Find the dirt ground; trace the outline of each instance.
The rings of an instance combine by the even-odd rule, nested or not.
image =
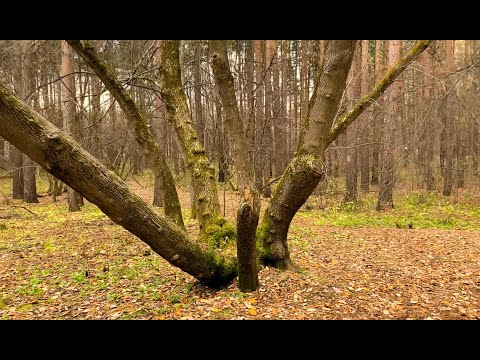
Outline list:
[[[2,207],[0,223],[0,319],[478,319],[480,315],[480,231],[470,230],[399,229],[371,227],[342,227],[317,225],[307,211],[300,211],[293,221],[289,236],[292,258],[303,269],[300,273],[281,272],[269,267],[262,268],[259,274],[261,286],[258,291],[248,294],[240,293],[235,280],[227,289],[213,290],[199,285],[193,277],[172,266],[155,254],[143,243],[120,227],[114,224],[93,205],[87,204],[84,212],[68,213],[63,195],[58,203],[52,205],[50,197],[41,197],[41,203],[25,206],[31,213],[13,200]],[[235,193],[221,191],[219,197],[228,218],[233,219],[237,203]],[[152,189],[133,184],[138,194],[151,202]],[[185,189],[179,189],[183,209],[188,208],[189,196]],[[195,235],[196,225],[191,221],[186,221],[191,234]]]

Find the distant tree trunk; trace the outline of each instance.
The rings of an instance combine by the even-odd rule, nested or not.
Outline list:
[[[193,43],[194,51],[194,76],[195,110],[195,117],[196,127],[199,138],[200,143],[206,148],[205,139],[205,121],[203,113],[202,100],[202,93],[201,95],[202,83],[201,63],[202,55],[202,43],[199,39]]]
[[[254,73],[255,67],[255,63],[253,45],[253,40],[246,40],[246,59],[245,63],[246,79],[245,85],[247,104],[247,115],[245,133],[246,131],[246,136],[250,149],[255,150],[255,102],[254,91],[255,77]],[[250,158],[253,165],[255,162],[255,152],[250,150]]]
[[[288,109],[290,100],[288,94],[288,90],[290,86],[290,80],[288,63],[289,53],[288,55],[289,41],[287,40],[282,40],[281,49],[281,79],[282,79],[280,87],[281,101],[281,117],[283,122],[282,137],[283,135],[284,156],[282,168],[282,172],[283,172],[289,159],[291,158],[293,151],[291,144],[289,133],[291,133],[289,114]]]
[[[74,137],[77,138],[79,129],[76,111],[76,93],[74,69],[74,61],[72,49],[66,41],[62,40],[61,42],[62,56],[61,66],[62,86],[62,104],[63,126],[66,131]],[[80,211],[80,207],[82,204],[81,197],[82,196],[69,187],[67,191],[68,201],[68,212]]]
[[[465,109],[465,105],[461,106],[458,106],[457,116],[456,137],[456,152],[457,170],[456,174],[457,178],[457,188],[463,188],[465,184],[466,157],[467,155],[468,139],[467,132],[474,131],[474,129],[468,129],[468,125],[467,122],[470,114]],[[465,67],[469,59],[468,48],[466,44],[466,39],[458,45],[462,45],[458,55],[455,53],[454,70],[455,72]],[[465,81],[463,78],[456,87],[456,101],[466,105],[467,96],[466,98],[467,86]]]
[[[154,125],[152,131],[156,139],[159,146],[165,154],[166,146],[164,139],[165,125],[166,120],[165,115],[166,110],[165,105],[161,98],[157,95],[155,98],[155,105],[154,120],[155,118]],[[164,207],[164,192],[165,190],[163,182],[163,177],[159,173],[154,171],[154,189],[153,200],[152,205],[160,207]],[[155,60],[157,67],[160,61],[160,40],[156,40],[157,50],[155,56]],[[155,164],[153,167],[155,168]]]
[[[265,55],[264,59],[265,79],[265,112],[264,121],[262,129],[262,140],[264,145],[265,155],[265,159],[263,177],[264,184],[269,182],[272,176],[273,160],[276,154],[275,153],[274,142],[272,136],[273,115],[272,108],[273,102],[272,79],[272,64],[274,59],[272,40],[265,40]],[[269,198],[271,195],[271,189],[270,185],[264,185],[263,193],[264,197]]]
[[[458,120],[456,139],[456,143],[457,152],[456,150],[457,162],[457,188],[463,188],[465,185],[465,178],[466,156],[466,130],[467,132],[465,121],[466,123],[466,119],[461,114]]]
[[[379,211],[389,208],[394,208],[393,197],[396,175],[396,156],[395,152],[396,140],[396,124],[398,121],[399,108],[403,103],[400,98],[400,83],[397,81],[390,86],[386,98],[386,113],[384,117],[384,122],[382,140],[382,152],[380,180],[377,207]],[[389,50],[388,57],[388,62],[389,66],[393,66],[401,57],[401,40],[388,40],[388,46]]]
[[[309,84],[308,61],[308,54],[309,40],[301,40],[300,45],[301,43],[301,57],[300,80],[300,96],[301,102],[300,115],[301,123],[306,117],[308,112],[309,94]]]
[[[256,186],[260,189],[263,185],[263,170],[265,162],[265,152],[264,141],[262,137],[262,129],[264,125],[264,100],[263,61],[262,50],[263,40],[254,40],[255,72],[255,86],[256,90],[255,95],[255,114],[256,112],[255,121],[255,158],[254,162]]]
[[[384,101],[383,97],[378,98],[378,107],[372,110],[374,119],[372,122],[373,132],[372,160],[371,175],[371,179],[370,181],[371,185],[379,185],[379,170],[380,148],[380,124],[383,124],[383,118],[384,114],[382,109]],[[382,40],[375,40],[375,59],[374,82],[376,83],[384,74],[386,54],[388,53],[388,49],[385,47],[386,43],[384,40],[382,48]]]
[[[277,52],[277,48],[278,42],[274,40],[271,47],[273,52],[272,56],[273,62],[272,66],[273,80],[273,92],[272,90],[273,98],[273,108],[272,106],[273,114],[272,118],[273,124],[272,123],[273,137],[273,147],[275,150],[273,177],[279,177],[284,171],[286,155],[285,130],[285,124],[286,120],[283,114],[283,110],[282,95],[280,91],[280,71],[279,60]]]
[[[432,136],[434,133],[434,120],[431,111],[426,111],[429,107],[429,102],[432,101],[433,88],[432,81],[423,73],[430,70],[433,68],[433,56],[426,52],[424,52],[419,58],[419,62],[422,67],[422,72],[419,73],[419,81],[422,88],[420,92],[420,103],[422,106],[423,110],[420,114],[425,114],[419,120],[420,131],[418,153],[418,158],[424,182],[427,190],[432,191],[435,186],[435,181],[432,166],[434,151]]]
[[[443,175],[444,179],[443,188],[443,196],[449,196],[452,194],[454,182],[454,148],[455,144],[454,139],[455,123],[455,118],[452,112],[452,108],[454,104],[454,100],[453,96],[455,91],[451,89],[453,82],[449,79],[447,82],[447,89],[448,93],[445,96],[439,109],[439,113],[442,124],[441,143],[441,161],[443,164]],[[445,40],[445,50],[446,76],[451,77],[450,73],[453,69],[454,53],[454,40]]]
[[[22,57],[21,62],[22,70],[22,74],[21,98],[29,104],[34,104],[35,100],[31,100],[36,94],[31,96],[29,100],[27,97],[35,90],[35,81],[32,62],[32,53],[30,49],[33,44],[31,41],[25,40],[21,42],[21,53]],[[24,155],[23,160],[24,191],[23,198],[26,203],[38,203],[36,181],[36,164],[28,156]],[[36,107],[38,111],[38,103]]]
[[[164,199],[163,195],[164,191],[164,185],[163,187],[162,177],[158,175],[155,175],[154,180],[154,189],[152,205],[159,207],[164,207]]]
[[[10,160],[14,166],[14,170],[12,174],[13,178],[12,185],[12,197],[15,199],[23,199],[24,195],[24,179],[23,154],[14,146],[10,145]],[[15,49],[16,53],[16,62],[14,70],[14,86],[17,93],[22,97],[24,93],[23,86],[24,88],[24,82],[22,77],[23,73],[22,69],[23,65],[22,43],[19,43]]]
[[[24,186],[23,163],[23,155],[17,148],[10,144],[10,157],[15,169],[12,173],[13,178],[12,179],[13,184],[12,191],[12,197],[15,199],[23,199],[24,193]]]
[[[364,114],[362,122],[364,126],[362,132],[360,152],[359,156],[360,178],[361,188],[363,192],[368,192],[370,181],[369,174],[370,166],[369,162],[370,154],[370,145],[366,144],[370,142],[369,130],[370,126],[367,121],[368,120],[367,115],[372,116],[371,107],[367,114]],[[361,45],[361,50],[362,54],[361,59],[361,69],[362,73],[361,80],[361,96],[368,93],[370,85],[370,71],[369,48],[369,40],[362,40]]]
[[[477,117],[470,113],[471,123],[472,124],[471,129],[472,156],[472,160],[473,176],[479,176],[480,174],[479,170],[480,156],[480,124]],[[478,68],[474,73],[472,77],[472,84],[470,88],[471,96],[476,99],[478,96],[478,89],[480,89],[479,73]],[[478,61],[478,40],[468,40],[472,61]]]
[[[346,144],[346,172],[345,183],[346,189],[344,201],[346,202],[353,202],[357,201],[357,187],[358,153],[357,149],[358,141],[358,122],[348,127],[345,132]],[[361,86],[361,50],[357,46],[350,71],[349,76],[349,86],[347,89],[347,96],[350,106],[354,104],[360,96]]]

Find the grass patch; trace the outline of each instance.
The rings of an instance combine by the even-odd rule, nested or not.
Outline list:
[[[299,211],[298,216],[306,218],[314,218],[317,225],[330,225],[346,227],[362,227],[367,226],[393,228],[408,228],[409,224],[416,228],[431,228],[447,230],[456,229],[476,229],[480,227],[480,210],[477,205],[466,203],[453,205],[450,199],[434,194],[411,193],[411,194],[398,196],[394,199],[395,209],[379,212],[375,210],[376,202],[376,196],[372,195],[367,196],[356,202],[338,202],[321,210]]]

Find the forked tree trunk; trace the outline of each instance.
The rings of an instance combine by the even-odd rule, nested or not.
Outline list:
[[[287,167],[272,196],[271,204],[265,211],[263,219],[258,232],[258,240],[261,244],[263,253],[261,254],[264,262],[284,269],[295,269],[290,257],[287,242],[287,235],[291,221],[298,210],[302,206],[321,180],[325,177],[324,151],[328,145],[328,136],[332,123],[337,112],[341,96],[345,88],[347,75],[350,69],[356,41],[331,41],[326,44],[323,66],[317,88],[314,93],[315,101],[309,116],[304,119],[299,141],[303,142],[294,158]]]
[[[309,115],[303,125],[298,148],[296,155],[287,168],[279,182],[272,197],[271,204],[266,210],[264,216],[257,232],[257,240],[262,249],[261,257],[265,263],[273,264],[280,268],[295,268],[290,258],[287,242],[288,230],[293,217],[325,175],[324,154],[326,148],[365,110],[388,88],[409,63],[428,47],[430,40],[421,40],[416,43],[414,47],[392,67],[370,93],[363,97],[348,111],[343,115],[332,125],[333,121],[338,109],[341,94],[345,88],[346,78],[351,65],[355,45],[355,41],[328,41],[325,46],[323,69],[313,95],[313,101]]]

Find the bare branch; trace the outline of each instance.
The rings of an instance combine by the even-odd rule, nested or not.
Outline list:
[[[418,57],[428,47],[432,40],[419,40],[409,51],[406,55],[401,58],[386,74],[374,88],[371,93],[358,100],[352,108],[339,119],[335,123],[331,130],[327,140],[327,145],[331,143],[361,114],[377,99],[382,95],[385,91],[405,69],[408,65]]]

